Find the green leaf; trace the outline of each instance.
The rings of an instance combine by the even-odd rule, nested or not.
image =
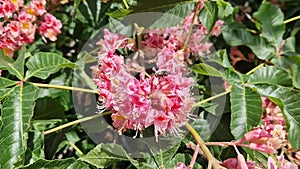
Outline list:
[[[0,90],[2,88],[6,88],[16,84],[18,82],[14,81],[13,81],[9,79],[2,77],[0,77]]]
[[[173,158],[177,151],[180,145],[181,141],[175,140],[168,138],[160,138],[158,143],[153,145],[149,145],[149,148],[152,152],[152,154],[155,154],[155,156],[152,157],[155,159],[156,168],[163,166],[164,166]],[[158,154],[156,156],[156,154],[157,152]],[[158,152],[160,152],[159,154]]]
[[[297,91],[293,90],[290,88],[280,86],[276,85],[262,84],[256,84],[250,86],[255,89],[262,95],[267,97],[276,98],[280,100],[282,102],[283,106],[281,107],[283,111],[284,116],[285,116],[288,128],[288,140],[291,144],[293,148],[298,149],[300,149],[300,136],[299,138],[300,132],[300,117],[299,113],[300,109],[299,107],[300,103],[300,93]]]
[[[254,18],[255,18],[261,23],[262,27],[262,36],[266,38],[267,40],[272,42],[272,44],[277,48],[275,49],[279,50],[281,44],[282,38],[285,32],[284,16],[283,12],[282,12],[278,6],[274,5],[269,2],[264,1],[259,8],[258,11],[253,14]]]
[[[231,126],[230,124],[231,131],[233,135],[237,140],[241,139],[244,135],[246,133],[258,125],[260,121],[262,114],[262,101],[260,95],[256,93],[249,88],[247,88],[241,85],[232,85],[230,96],[231,106]]]
[[[263,38],[258,36],[259,35],[254,35],[244,29],[243,25],[238,23],[231,23],[233,24],[226,25],[224,24],[222,33],[225,40],[230,46],[240,46],[245,45],[249,47],[258,58],[264,60],[269,59],[275,56],[275,50],[273,46],[266,42],[267,41]]]
[[[146,12],[165,12],[173,8],[174,6],[179,5],[185,3],[194,2],[190,0],[163,0],[165,1],[157,0],[151,0],[153,1],[145,0],[139,0],[137,6],[133,9],[135,13]]]
[[[219,16],[217,17],[223,18],[228,16],[232,14],[234,10],[234,9],[229,2],[227,2],[223,0],[217,0],[217,2],[216,2],[218,6],[218,14]]]
[[[300,88],[300,67],[298,65],[294,64],[292,64],[290,68],[290,73],[292,77],[293,82],[293,86],[297,87],[295,88]]]
[[[90,37],[95,33],[103,26],[107,24],[107,20],[108,16],[105,14],[111,11],[111,3],[113,2],[109,1],[108,3],[102,3],[101,1],[97,0],[79,0],[81,1],[76,1],[74,5],[76,6],[75,11],[75,15],[76,25],[74,31],[74,33],[75,37],[83,41],[89,40]]]
[[[10,94],[5,100],[1,115],[3,124],[2,129],[0,133],[0,150],[4,155],[0,155],[0,168],[14,168],[15,163],[19,162],[20,158],[23,159],[23,158],[19,156],[24,155],[27,146],[28,132],[30,126],[30,122],[33,114],[33,110],[35,105],[35,99],[37,91],[37,88],[30,84],[24,83],[23,85],[17,86],[14,89]]]
[[[5,98],[11,93],[9,92],[11,92],[15,89],[6,88],[4,89],[0,89],[0,101],[1,101]]]
[[[29,70],[29,75],[26,76],[26,80],[27,79],[31,77],[37,77],[42,79],[46,79],[48,77],[52,74],[57,72],[60,69],[65,67],[74,68],[76,67],[75,64],[64,58],[62,56],[55,53],[43,52],[39,52],[30,58],[26,64]]]
[[[162,14],[157,13],[151,14],[152,13],[148,14],[146,12],[146,15],[154,17],[150,19],[152,19],[152,22],[150,28],[166,28],[170,27],[175,26],[181,23],[184,18],[190,13],[191,13],[194,8],[195,4],[194,2],[184,2],[176,4],[174,7],[173,7]]]
[[[204,4],[203,8],[200,13],[199,16],[201,22],[205,27],[208,33],[209,32],[210,32],[218,18],[218,7],[216,3],[212,1],[205,1]]]
[[[41,159],[30,165],[23,167],[20,168],[22,169],[38,169],[36,168],[43,169],[89,169],[88,164],[87,166],[84,162],[77,160],[73,158],[69,158],[69,159],[58,160],[54,160],[48,161],[50,160]]]
[[[4,54],[2,50],[0,50],[0,69],[2,70],[6,70],[8,65],[8,64],[12,64],[13,63],[13,59],[12,59],[5,55]]]
[[[229,60],[228,57],[226,50],[224,49],[225,50],[220,50],[216,52],[215,52],[212,54],[207,56],[208,59],[213,61],[225,68],[228,68],[233,69],[232,65],[231,65]]]
[[[221,118],[221,116],[216,116],[209,113],[210,114],[201,113],[198,118],[191,123],[192,126],[202,138],[204,141],[208,140],[211,135],[215,129],[219,122]]]
[[[126,16],[133,12],[133,10],[125,9],[119,9],[117,10],[116,10],[112,12],[105,14],[107,15],[114,18],[121,18]]]
[[[44,158],[44,132],[36,131],[30,131],[28,134],[27,149],[25,155],[25,164],[31,164],[38,160],[38,159],[43,158]]]
[[[249,82],[253,84],[263,84],[261,83],[268,84],[272,84],[284,86],[290,86],[292,85],[292,81],[289,77],[288,73],[284,70],[278,67],[272,66],[265,66],[267,67],[263,67],[257,70],[249,77],[248,82]]]
[[[200,63],[195,65],[190,69],[196,73],[209,76],[223,77],[221,73],[215,68],[207,64],[203,63]]]
[[[34,114],[34,119],[37,120],[57,119],[62,119],[64,116],[64,108],[61,104],[59,99],[55,99],[47,97],[36,100],[36,104]]]
[[[136,161],[130,157],[120,145],[114,144],[100,144],[84,156],[83,156],[78,160],[81,160],[88,163],[93,165],[99,168],[106,168],[110,166],[115,163],[123,161],[129,161],[132,163],[137,163],[137,161]]]
[[[130,25],[125,25],[125,23],[124,23],[120,20],[110,17],[109,20],[109,30],[114,33],[119,33],[123,35],[133,35],[134,31],[134,30],[133,26],[129,24]],[[82,59],[84,62],[82,63],[89,63],[86,59],[89,55],[90,54],[84,53],[83,52],[84,55]],[[95,57],[91,56],[92,57],[95,59]],[[98,62],[96,61],[98,60],[94,61],[94,62]]]
[[[22,80],[24,76],[24,68],[26,56],[27,55],[29,54],[21,53],[20,51],[20,54],[17,59],[14,63],[8,63],[7,68],[7,69],[11,74],[16,76],[19,80]]]

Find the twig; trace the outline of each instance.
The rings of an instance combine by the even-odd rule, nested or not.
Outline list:
[[[46,131],[45,130],[44,135],[45,135],[58,131],[71,126],[87,121],[95,119],[99,117],[100,117],[111,114],[110,110],[109,112],[101,113],[103,114],[98,114],[91,116],[76,120],[65,124],[54,128]]]
[[[53,88],[67,90],[77,91],[81,92],[92,93],[98,94],[98,91],[96,90],[86,89],[73,87],[67,86],[62,86],[49,84],[33,83],[32,83],[34,86],[46,88]]]

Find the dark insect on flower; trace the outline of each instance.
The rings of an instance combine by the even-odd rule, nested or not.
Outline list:
[[[155,76],[159,77],[168,76],[169,74],[169,72],[165,70],[158,70],[157,72],[156,70]]]
[[[98,100],[97,103],[97,107],[96,105],[97,111],[97,112],[95,113],[100,114],[106,111],[106,109],[105,105],[104,105],[102,100]]]

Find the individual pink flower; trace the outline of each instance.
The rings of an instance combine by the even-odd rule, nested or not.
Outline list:
[[[36,15],[39,16],[41,16],[46,13],[46,9],[45,8],[46,4],[46,0],[33,0],[31,1],[29,6],[34,10]]]
[[[99,40],[96,44],[100,46],[101,46],[101,50],[99,52],[100,55],[103,54],[105,55],[107,52],[111,52],[114,53],[117,48],[122,47],[123,47],[122,44],[123,46],[126,42],[126,38],[120,34],[116,34],[112,33],[107,29],[104,29],[104,39]]]
[[[275,105],[272,101],[265,97],[262,97],[262,105],[264,109],[264,114],[263,121],[264,121],[266,125],[273,124],[278,124],[284,126],[286,125],[284,116],[283,115],[279,106]]]
[[[278,137],[278,135],[274,133],[278,132],[280,132],[270,128],[266,128],[262,127],[263,128],[256,128],[253,130],[245,134],[243,138],[238,142],[240,143],[244,143],[249,142],[249,148],[259,151],[265,152],[270,154],[274,154],[276,151],[276,150],[280,148],[284,140],[284,138]],[[281,129],[277,128],[275,129],[279,130]]]
[[[185,165],[185,164],[181,162],[177,162],[179,163],[173,168],[176,169],[191,169]]]
[[[19,8],[23,6],[24,4],[24,0],[11,0],[11,1],[15,7],[16,11],[19,11]]]
[[[212,29],[210,34],[213,36],[219,36],[221,34],[222,30],[222,26],[224,22],[225,21],[220,20],[216,21],[216,22],[213,28]]]
[[[43,17],[43,21],[39,27],[39,31],[41,35],[45,37],[50,39],[52,41],[56,41],[57,39],[57,35],[61,33],[62,24],[61,24],[60,20],[56,19],[54,16],[49,13],[46,13]]]
[[[12,17],[13,13],[16,11],[16,7],[15,6],[12,2],[13,1],[7,0],[4,0],[0,1],[0,18],[5,17],[5,18],[9,18]]]

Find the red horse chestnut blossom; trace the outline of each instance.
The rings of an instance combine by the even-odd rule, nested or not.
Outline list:
[[[52,41],[56,40],[57,35],[61,33],[60,29],[63,27],[60,21],[46,11],[46,0],[33,0],[25,6],[23,0],[16,0],[12,1],[8,0],[0,0],[0,20],[1,18],[0,27],[0,49],[2,49],[6,55],[12,57],[15,51],[21,48],[22,44],[29,44],[34,42],[36,30],[44,37],[48,38]]]
[[[113,126],[120,133],[124,132],[129,129],[140,131],[154,125],[154,136],[165,135],[167,130],[172,134],[180,135],[180,127],[184,125],[188,120],[189,114],[195,101],[191,90],[194,84],[194,79],[188,76],[188,60],[191,55],[195,57],[204,55],[210,53],[211,43],[202,42],[206,35],[202,25],[198,24],[192,34],[191,39],[184,50],[184,44],[189,28],[186,23],[170,28],[149,30],[148,33],[144,34],[139,43],[143,47],[137,47],[133,40],[120,34],[115,34],[106,29],[104,31],[104,39],[99,40],[97,44],[101,46],[99,53],[99,65],[95,72],[94,80],[97,86],[100,95],[99,100],[104,104],[106,108],[112,111]],[[132,58],[120,54],[120,50],[136,53]],[[145,69],[144,65],[152,65],[149,69]],[[136,26],[136,30],[140,29]]]

